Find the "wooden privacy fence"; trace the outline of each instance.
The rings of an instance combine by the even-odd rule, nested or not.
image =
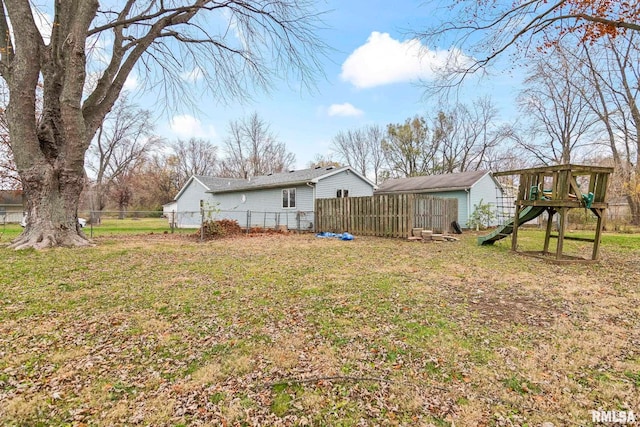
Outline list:
[[[388,237],[406,237],[410,236],[412,228],[430,229],[436,232],[448,232],[452,222],[457,220],[458,203],[457,199],[447,199],[417,194],[394,194],[390,195],[376,195],[369,197],[353,197],[316,200],[316,208],[315,217],[316,231],[339,232],[348,232],[356,235]]]

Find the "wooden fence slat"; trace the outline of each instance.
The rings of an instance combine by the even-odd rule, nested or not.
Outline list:
[[[451,223],[457,220],[458,205],[456,199],[445,199],[419,194],[394,194],[389,195],[377,195],[370,197],[363,197],[320,199],[316,200],[316,230],[340,233],[345,231],[356,235],[369,236],[408,237],[413,228],[431,229],[437,232],[447,232]]]

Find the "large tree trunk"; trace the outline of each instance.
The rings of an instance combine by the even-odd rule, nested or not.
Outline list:
[[[626,197],[629,206],[631,217],[631,224],[636,226],[640,225],[640,194],[639,189],[640,185],[636,184],[636,179],[632,179],[628,181],[630,187],[634,187],[629,189]]]
[[[631,224],[636,226],[640,225],[640,203],[637,202],[639,201],[633,200],[629,200],[630,214],[631,212]],[[631,199],[631,197],[628,197],[628,199]]]
[[[6,83],[10,95],[6,113],[15,163],[24,185],[28,201],[29,225],[12,246],[18,248],[69,245],[84,245],[88,243],[76,224],[78,198],[83,185],[85,153],[98,128],[115,103],[131,73],[144,55],[148,55],[141,66],[152,85],[156,75],[164,78],[166,94],[173,94],[182,80],[179,76],[180,67],[167,66],[165,60],[187,57],[192,65],[210,57],[212,76],[206,85],[215,95],[242,96],[253,84],[244,84],[252,80],[257,88],[267,87],[268,77],[295,70],[304,78],[312,78],[317,68],[316,51],[324,51],[324,44],[313,35],[318,14],[310,1],[244,2],[130,0],[115,2],[92,0],[58,0],[50,2],[18,0],[0,0],[0,76]],[[242,32],[250,35],[247,46],[238,47],[234,35],[209,33],[210,29],[191,21],[199,14],[209,14],[237,22]],[[96,78],[92,88],[86,87],[87,48],[95,49],[95,60],[90,67]],[[45,39],[35,18],[45,16],[51,17],[50,33]],[[99,40],[107,40],[110,44],[105,50],[100,47]],[[36,99],[36,93],[41,94],[42,109]],[[308,55],[312,58],[311,64],[304,61]]]
[[[78,224],[77,211],[79,196],[84,184],[84,175],[83,171],[66,170],[54,167],[46,163],[34,167],[22,173],[23,181],[23,187],[27,201],[27,224],[22,234],[14,240],[10,247],[15,249],[34,248],[38,249],[57,246],[83,246],[91,245]]]
[[[90,244],[78,226],[77,213],[79,197],[85,181],[84,159],[92,134],[87,127],[81,106],[86,73],[85,41],[87,28],[95,15],[98,5],[96,0],[60,2],[56,7],[56,15],[49,46],[45,45],[36,25],[28,2],[5,2],[12,21],[16,43],[9,56],[3,58],[12,66],[1,69],[10,93],[6,114],[15,162],[21,178],[27,202],[27,224],[23,232],[9,247],[17,249],[62,246],[85,246]],[[41,108],[36,99],[36,93],[42,94]]]

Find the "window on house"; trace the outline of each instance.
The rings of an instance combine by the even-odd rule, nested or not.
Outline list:
[[[295,198],[296,194],[295,192],[295,188],[290,188],[292,189],[284,189],[282,192],[282,207],[285,208],[295,208],[296,206],[296,202]]]
[[[345,198],[349,196],[349,190],[345,189],[338,189],[337,192],[336,197],[339,198]]]

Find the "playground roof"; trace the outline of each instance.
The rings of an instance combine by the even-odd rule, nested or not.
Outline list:
[[[470,189],[473,185],[490,172],[485,170],[474,171],[446,174],[394,179],[388,180],[381,184],[375,194],[402,193],[429,193],[449,191],[457,191]]]

